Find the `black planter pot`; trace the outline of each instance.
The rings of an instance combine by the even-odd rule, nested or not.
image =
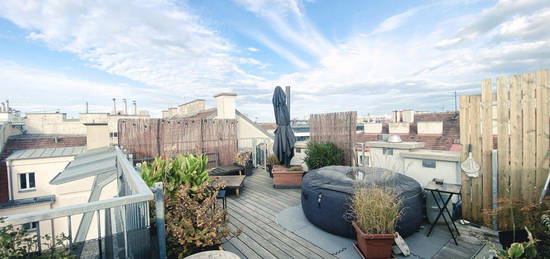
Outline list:
[[[247,176],[251,176],[253,173],[254,168],[253,164],[251,160],[248,160],[244,168],[245,174]]]
[[[502,246],[504,250],[508,249],[512,243],[518,243],[527,242],[528,240],[528,236],[526,230],[522,229],[521,230],[517,230],[513,231],[514,230],[504,231],[499,231],[498,233],[499,241]],[[514,238],[514,234],[515,236],[515,241]]]
[[[273,178],[272,169],[273,169],[273,165],[268,165],[270,164],[266,165],[266,168],[271,178]]]

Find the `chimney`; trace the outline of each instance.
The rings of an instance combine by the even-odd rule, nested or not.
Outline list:
[[[96,148],[109,147],[110,145],[110,139],[108,125],[107,123],[84,123],[86,128],[86,132],[87,150]]]
[[[112,114],[115,115],[116,115],[117,112],[116,107],[116,98],[112,98],[113,104],[113,110]]]
[[[236,94],[232,93],[221,93],[214,96],[216,100],[217,116],[218,119],[235,119],[235,114],[236,106],[235,104]]]
[[[87,100],[85,103],[85,112],[86,114],[89,113],[89,108]]]
[[[4,102],[2,102],[2,107],[1,105],[0,111],[2,112],[6,111],[6,106]]]
[[[133,100],[134,115],[137,115],[137,105],[135,100]]]
[[[124,109],[124,115],[125,115],[129,114],[127,112],[127,100],[125,99],[123,99]]]
[[[7,98],[6,103],[5,111],[7,112],[10,112],[9,100]]]

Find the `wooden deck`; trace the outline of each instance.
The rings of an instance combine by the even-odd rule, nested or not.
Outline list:
[[[264,170],[256,170],[252,176],[246,177],[240,196],[236,196],[233,192],[227,199],[230,227],[241,230],[241,234],[228,240],[222,245],[225,250],[233,252],[243,258],[337,258],[319,247],[292,233],[275,222],[276,215],[284,209],[300,204],[300,190],[294,189],[273,189],[272,180]],[[482,231],[478,228],[459,226],[462,235],[459,239],[459,246],[454,245],[451,239],[433,258],[471,258],[477,253],[481,240],[494,239],[485,237],[492,235],[491,231]]]
[[[246,177],[244,186],[239,197],[232,193],[227,199],[230,227],[241,229],[241,234],[229,240],[222,245],[225,250],[233,252],[243,258],[337,258],[322,249],[287,230],[275,222],[276,215],[282,210],[288,207],[295,206],[300,203],[300,190],[290,189],[273,189],[272,181],[267,172],[257,169],[252,176]]]

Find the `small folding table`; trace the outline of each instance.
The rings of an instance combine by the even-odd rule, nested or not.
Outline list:
[[[456,238],[451,227],[451,223],[454,228],[456,232],[457,236],[460,236],[459,230],[452,219],[452,215],[447,207],[454,194],[460,196],[461,188],[461,184],[451,184],[447,183],[439,184],[434,181],[432,181],[424,187],[425,190],[430,191],[431,195],[432,195],[439,210],[439,212],[436,218],[432,224],[427,234],[428,237],[437,223],[440,217],[442,216],[449,230],[456,245],[458,245]],[[445,200],[442,194],[448,194],[448,196]],[[447,220],[447,216],[448,216],[450,223]]]

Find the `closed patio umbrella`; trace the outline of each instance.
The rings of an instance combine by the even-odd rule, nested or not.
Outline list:
[[[273,102],[275,118],[277,126],[275,133],[275,137],[273,149],[274,154],[276,155],[281,164],[283,164],[287,167],[289,166],[291,160],[294,155],[294,145],[296,141],[294,134],[290,126],[290,114],[286,102],[286,96],[284,92],[280,86],[277,86],[275,89],[272,101]]]

